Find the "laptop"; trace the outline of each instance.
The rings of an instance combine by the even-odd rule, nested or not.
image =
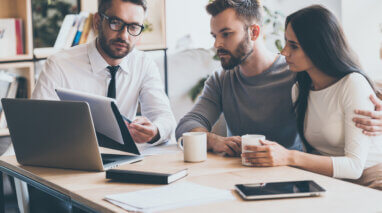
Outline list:
[[[2,104],[16,156],[17,161],[23,165],[50,167],[72,169],[95,171],[103,171],[117,166],[121,164],[136,162],[143,158],[138,155],[125,155],[101,154],[99,150],[98,141],[88,103],[76,101],[55,101],[41,100],[19,99],[11,99],[3,98]]]

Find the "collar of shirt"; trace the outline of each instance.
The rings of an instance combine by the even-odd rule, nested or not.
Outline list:
[[[110,66],[101,55],[96,47],[96,38],[94,41],[88,44],[88,54],[90,62],[92,69],[92,71],[96,73],[101,72],[105,72],[103,71],[107,70],[107,67]],[[130,57],[130,55],[134,53],[135,51],[135,49],[133,49],[122,61],[119,65],[122,71],[123,71],[127,74],[129,73],[128,64],[129,63],[127,63]]]

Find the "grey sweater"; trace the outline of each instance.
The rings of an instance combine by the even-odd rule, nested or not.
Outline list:
[[[301,150],[302,144],[297,132],[296,122],[291,95],[291,89],[295,81],[295,74],[288,70],[287,65],[283,56],[279,56],[271,67],[261,74],[251,77],[247,77],[242,74],[238,66],[231,70],[224,70],[219,72],[215,72],[206,82],[203,92],[191,111],[184,116],[180,121],[176,130],[176,138],[179,138],[183,133],[198,127],[203,127],[210,131],[212,127],[219,117],[223,112],[227,123],[227,136],[241,136],[247,134],[261,134],[265,135],[267,140],[275,141],[287,148]]]

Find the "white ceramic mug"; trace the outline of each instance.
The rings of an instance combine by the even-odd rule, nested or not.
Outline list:
[[[178,140],[178,146],[183,150],[184,156],[184,161],[187,162],[201,162],[206,160],[207,158],[207,134],[204,132],[188,132],[183,134]]]
[[[264,135],[246,134],[248,135],[243,135],[241,138],[242,153],[252,152],[254,151],[244,150],[245,146],[250,145],[262,146],[261,145],[260,140],[264,141],[266,137]],[[246,162],[244,157],[242,157],[242,165],[247,166],[252,166],[251,163],[248,163]]]

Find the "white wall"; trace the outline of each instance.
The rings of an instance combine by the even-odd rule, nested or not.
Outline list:
[[[380,31],[379,24],[382,24],[382,0],[366,0],[362,1],[356,0],[342,0],[342,17],[344,30],[350,44],[357,54],[364,69],[374,80],[382,80],[382,60],[379,55],[379,51],[382,40],[382,34]]]
[[[192,42],[192,48],[208,48],[212,47],[213,43],[212,37],[210,34],[210,17],[205,10],[208,0],[166,0],[166,5],[167,39],[167,44],[170,52],[176,51],[176,45],[180,38],[190,35]]]
[[[278,10],[284,13],[286,16],[298,10],[311,5],[314,4],[318,4],[322,5],[326,7],[330,10],[336,15],[338,19],[341,19],[341,0],[262,0],[263,4],[268,6],[270,9],[274,10]]]

